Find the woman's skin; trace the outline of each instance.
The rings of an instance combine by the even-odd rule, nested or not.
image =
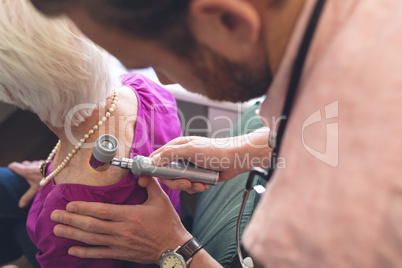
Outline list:
[[[93,186],[100,186],[111,185],[117,183],[127,175],[128,171],[117,167],[111,167],[106,171],[101,173],[93,170],[88,164],[82,165],[88,162],[92,153],[92,145],[98,137],[104,134],[111,134],[118,138],[119,142],[119,150],[116,157],[129,157],[132,143],[135,134],[134,131],[135,127],[138,102],[135,94],[130,88],[124,87],[118,88],[119,98],[115,111],[111,114],[110,118],[100,126],[98,130],[87,139],[85,144],[81,148],[71,159],[67,166],[54,178],[55,184],[71,183],[75,183]],[[109,97],[104,108],[94,110],[93,114],[78,126],[70,129],[77,142],[72,142],[68,131],[65,127],[57,128],[47,124],[50,129],[58,136],[61,142],[60,148],[56,154],[52,166],[53,168],[57,167],[74,148],[76,144],[105,114],[111,103],[111,98]]]

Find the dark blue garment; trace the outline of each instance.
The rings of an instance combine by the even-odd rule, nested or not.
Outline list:
[[[35,257],[37,249],[28,236],[26,229],[26,220],[29,208],[21,209],[18,207],[18,203],[21,196],[29,189],[29,185],[26,180],[7,168],[0,168],[0,265],[18,258],[22,255],[25,255],[33,267],[40,267]]]

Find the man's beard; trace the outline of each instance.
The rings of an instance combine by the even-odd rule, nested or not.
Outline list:
[[[198,44],[192,56],[192,63],[193,73],[197,75],[205,87],[201,93],[214,100],[237,102],[243,102],[264,95],[267,91],[272,81],[272,75],[267,63],[262,58],[260,62],[255,62],[247,64],[241,64],[232,62],[206,47]]]

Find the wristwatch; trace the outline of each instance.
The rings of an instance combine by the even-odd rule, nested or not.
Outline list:
[[[163,268],[186,268],[189,263],[192,259],[192,257],[203,247],[194,237],[189,240],[183,245],[176,248],[175,250],[171,251],[170,250],[165,253],[163,253],[160,262],[160,267]]]

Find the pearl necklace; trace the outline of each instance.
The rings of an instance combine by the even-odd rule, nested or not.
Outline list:
[[[45,186],[49,182],[51,178],[53,178],[58,175],[61,171],[70,161],[85,142],[96,130],[98,130],[101,125],[110,117],[112,112],[116,109],[116,105],[118,101],[118,92],[114,91],[113,95],[113,99],[111,104],[108,110],[101,120],[90,129],[78,143],[72,151],[68,154],[64,160],[55,170],[45,177],[47,168],[48,165],[59,148],[61,143],[60,139],[50,154],[45,162],[40,165],[39,170],[43,177],[40,183],[40,186]]]

